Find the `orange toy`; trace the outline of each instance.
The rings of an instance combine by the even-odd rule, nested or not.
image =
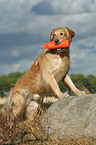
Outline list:
[[[53,42],[49,42],[43,45],[44,48],[47,49],[54,49],[61,48],[65,48],[70,46],[70,44],[69,40],[62,40],[64,41],[60,41],[62,42],[58,44],[54,44]]]

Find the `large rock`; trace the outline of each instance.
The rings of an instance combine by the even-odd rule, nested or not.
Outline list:
[[[96,137],[96,94],[89,94],[91,95],[75,96],[71,96],[66,98],[62,100],[60,100],[53,104],[47,111],[42,121],[42,124],[44,128],[47,132],[47,133],[52,135],[52,137],[56,139],[57,138],[62,139],[65,135],[70,136],[70,135],[74,137],[75,135],[76,137],[87,136]]]

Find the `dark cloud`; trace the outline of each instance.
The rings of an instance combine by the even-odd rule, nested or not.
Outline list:
[[[30,49],[29,47],[25,48],[27,47],[23,48],[21,48],[20,52],[18,51],[16,52],[21,53],[17,56],[13,56],[12,53],[12,47],[11,49],[7,51],[3,51],[2,55],[0,57],[0,65],[3,64],[9,65],[13,63],[17,63],[17,62],[25,59],[32,60],[33,59],[34,60],[36,55],[36,51],[37,52],[39,51],[37,49],[39,48]],[[18,48],[13,49],[15,50],[18,49]],[[36,49],[35,51],[33,50]],[[19,48],[20,49],[20,46]]]
[[[44,15],[49,15],[54,14],[54,11],[52,6],[49,2],[45,1],[43,1],[38,3],[32,7],[31,12],[34,12],[35,14]]]
[[[24,32],[19,32],[21,33],[11,34],[0,34],[0,50],[4,48],[6,49],[7,48],[11,46],[24,46],[33,44],[42,42],[42,38],[40,34],[38,33],[33,34]]]
[[[42,38],[42,36],[38,33],[33,34],[24,32],[19,32],[21,33],[13,34],[0,34],[0,64],[10,64],[16,62],[20,60],[27,59],[34,59],[42,44],[46,41],[48,40],[46,38]],[[14,57],[14,54],[12,57],[12,53],[14,49],[15,50],[19,53],[20,51],[20,54]],[[38,48],[33,48],[29,46],[39,45],[38,46],[40,47]]]
[[[34,60],[36,56],[36,55],[40,49],[40,46],[42,45],[40,45],[37,47],[31,45],[31,46],[20,47],[16,46],[14,47],[6,48],[6,50],[0,50],[0,66],[2,64],[6,64],[11,65],[9,64],[16,63],[17,62],[25,59],[30,60]],[[13,54],[14,50],[17,54],[15,57]]]

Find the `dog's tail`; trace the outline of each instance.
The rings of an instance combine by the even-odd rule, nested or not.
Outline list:
[[[5,104],[1,104],[0,107],[0,117],[4,116],[6,113]]]
[[[6,122],[8,114],[9,107],[10,97],[10,93],[7,99],[6,97],[6,102],[5,103],[0,105],[0,127],[5,124],[6,124]]]
[[[6,113],[7,115],[6,108],[6,102],[5,104],[1,104],[0,107],[0,127],[1,127],[5,124],[6,118]]]

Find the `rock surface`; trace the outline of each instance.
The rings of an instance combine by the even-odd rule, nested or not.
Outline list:
[[[44,128],[44,130],[46,130],[49,135],[50,133],[52,137],[56,139],[57,138],[61,139],[65,136],[77,136],[75,137],[87,136],[96,137],[96,94],[88,94],[90,95],[76,96],[71,96],[66,98],[62,100],[60,100],[53,104],[47,111],[42,121],[42,124]]]

